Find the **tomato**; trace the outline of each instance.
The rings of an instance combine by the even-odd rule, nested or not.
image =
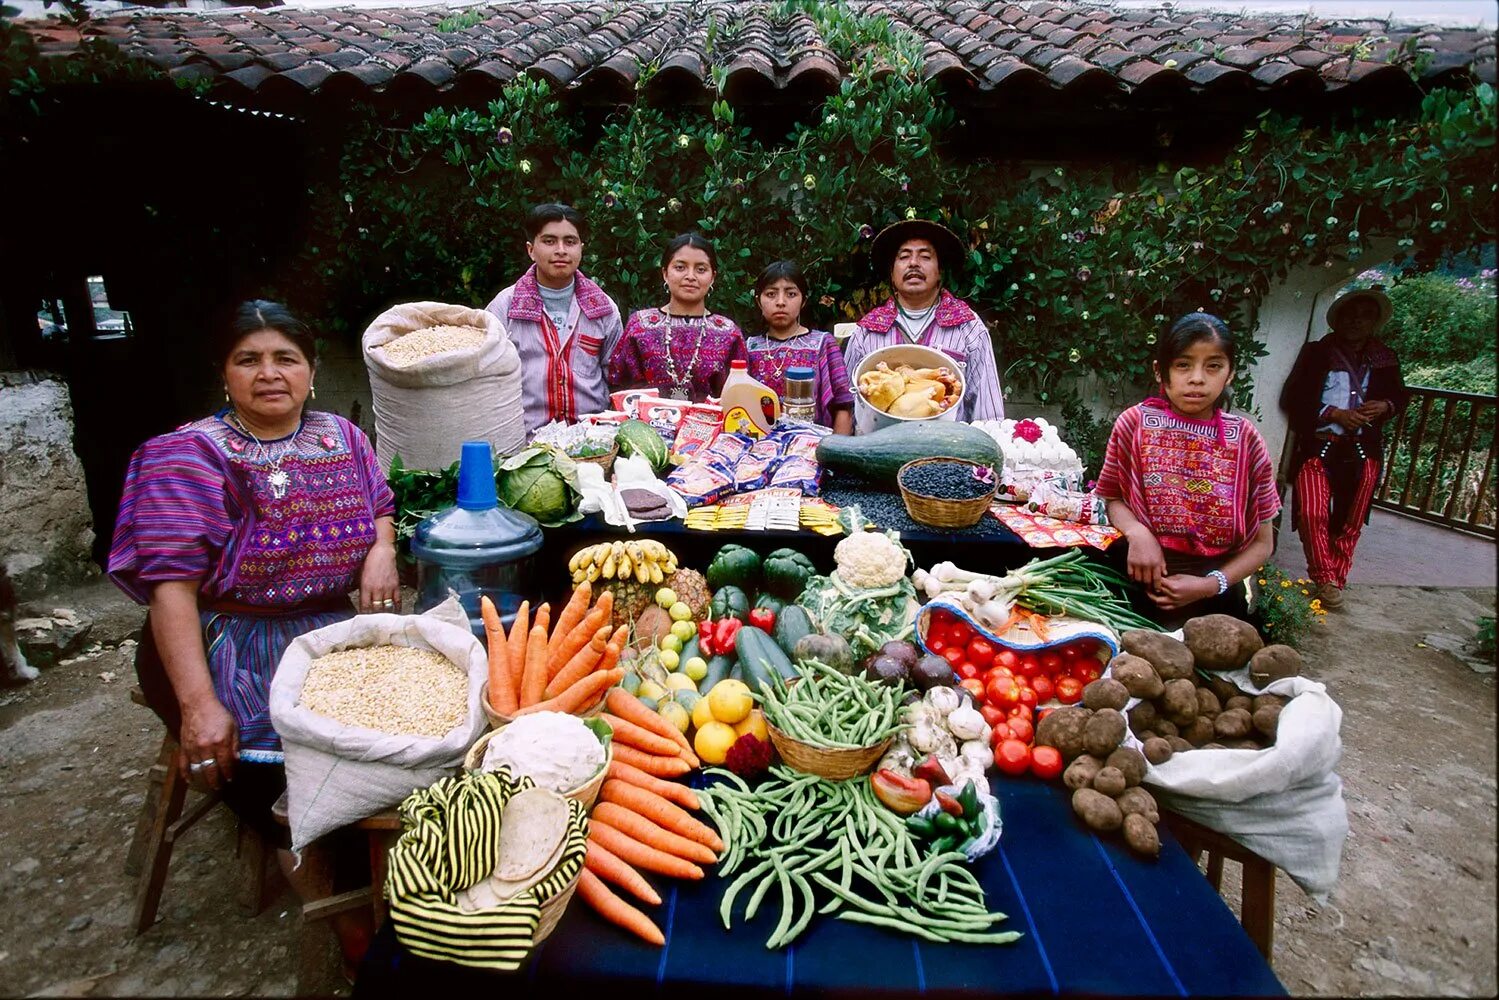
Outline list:
[[[1064,661],[1071,661],[1081,656],[1082,644],[1074,642],[1060,647],[1057,651]]]
[[[1034,716],[1036,709],[1032,706],[1024,704],[1018,704],[1008,709],[1006,719],[1023,718],[1027,720],[1032,720]]]
[[[935,634],[929,633],[926,643],[928,651],[937,655],[942,655],[949,645],[943,633],[939,632]]]
[[[946,661],[955,669],[965,661],[966,653],[962,646],[952,646],[945,649],[941,654]]]
[[[1050,651],[1040,656],[1040,662],[1041,668],[1046,674],[1054,675],[1060,671],[1063,667],[1063,658],[1058,654]]]
[[[1065,705],[1075,704],[1082,698],[1083,683],[1076,678],[1066,677],[1057,681],[1055,697]]]
[[[1051,707],[1037,709],[1034,721],[1038,722],[1045,719],[1055,709]]]
[[[985,691],[983,683],[976,678],[965,678],[960,681],[959,686],[971,693],[980,706],[984,707],[985,697]]]
[[[981,703],[979,707],[980,712],[987,724],[993,727],[1003,723],[1007,717],[1004,710],[996,706],[993,706],[986,703]]]
[[[1039,673],[1041,668],[1039,659],[1035,656],[1031,654],[1026,654],[1020,657],[1017,673],[1029,677],[1033,677]]]
[[[1037,703],[1044,703],[1050,701],[1055,695],[1054,685],[1051,679],[1044,677],[1038,677],[1033,680],[1032,687],[1036,695]]]
[[[1019,700],[1022,705],[1028,706],[1033,708],[1038,703],[1038,697],[1034,689],[1030,687],[1022,687],[1019,692]]]
[[[960,679],[976,679],[980,672],[979,668],[970,662],[961,662],[955,669]]]
[[[1020,696],[1020,690],[1013,680],[1008,678],[998,677],[992,679],[987,683],[985,691],[988,702],[998,707],[1007,708],[1017,703]]]
[[[1060,751],[1055,748],[1047,746],[1033,748],[1031,758],[1031,770],[1038,777],[1049,781],[1057,777],[1063,772],[1063,759]]]
[[[1001,723],[992,727],[990,740],[991,746],[996,747],[1003,741],[1014,738],[1012,729],[1007,723]]]
[[[999,770],[1008,775],[1022,775],[1029,769],[1031,761],[1031,749],[1019,740],[1010,739],[1002,742],[995,748],[995,763]]]
[[[1015,739],[1027,744],[1032,743],[1034,738],[1034,728],[1031,721],[1023,717],[1016,717],[1008,721],[1007,726]]]
[[[992,642],[980,636],[974,636],[967,645],[967,654],[970,661],[981,668],[987,668],[994,662],[997,650]]]
[[[996,653],[995,662],[999,665],[1013,670],[1018,666],[1020,658],[1013,650],[1007,649],[1001,649]]]
[[[1079,660],[1071,675],[1084,685],[1098,679],[1101,675],[1101,671],[1096,661],[1083,661]]]
[[[1009,668],[998,666],[991,666],[986,673],[986,677],[993,677],[998,676],[1006,678],[1013,678],[1013,673]]]
[[[949,627],[956,617],[950,612],[939,608],[932,613],[931,618],[933,625],[944,628]]]

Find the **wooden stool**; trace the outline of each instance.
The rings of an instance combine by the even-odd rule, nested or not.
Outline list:
[[[127,874],[138,878],[134,918],[135,934],[143,933],[155,922],[175,842],[222,800],[216,792],[203,793],[185,810],[188,783],[182,779],[175,764],[179,745],[169,732],[164,734],[156,762],[148,771],[148,789],[134,831],[124,867]],[[240,822],[237,830],[236,853],[244,863],[240,895],[241,905],[251,917],[260,914],[267,901],[268,890],[265,872],[267,849],[261,834]],[[130,690],[131,701],[143,706],[147,704],[139,687]]]
[[[1206,876],[1215,891],[1220,891],[1224,858],[1241,864],[1241,925],[1268,963],[1272,960],[1275,911],[1275,883],[1276,867],[1268,861],[1226,836],[1186,818],[1162,809],[1161,819],[1195,863],[1206,850],[1207,856]]]
[[[296,978],[298,995],[306,995],[321,992],[334,966],[330,960],[331,931],[326,922],[330,917],[366,906],[370,907],[376,930],[384,922],[387,910],[383,889],[388,870],[388,854],[401,833],[401,821],[396,810],[386,810],[352,824],[348,828],[365,832],[371,879],[370,886],[333,895],[334,858],[325,841],[314,842],[303,850],[299,868],[305,870],[309,887],[318,897],[302,902],[302,923]],[[287,796],[283,793],[272,808],[273,817],[280,823],[289,824]]]

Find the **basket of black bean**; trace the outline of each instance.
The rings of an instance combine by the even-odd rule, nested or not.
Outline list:
[[[990,467],[962,459],[942,457],[930,457],[911,461],[902,466],[897,477],[903,501],[911,518],[918,523],[937,528],[966,528],[977,524],[988,509],[996,493],[997,478]]]

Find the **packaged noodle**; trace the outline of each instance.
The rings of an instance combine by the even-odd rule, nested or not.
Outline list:
[[[722,430],[723,407],[705,404],[694,404],[686,408],[671,450],[670,462],[679,465],[711,444]]]

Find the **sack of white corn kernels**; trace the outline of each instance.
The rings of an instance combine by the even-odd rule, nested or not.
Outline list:
[[[284,745],[288,815],[293,850],[298,851],[328,832],[397,805],[415,789],[427,787],[460,766],[468,749],[488,728],[479,697],[487,676],[487,654],[466,625],[459,626],[442,606],[422,615],[367,614],[306,633],[293,641],[279,662],[269,693],[270,717]]]
[[[521,373],[518,353],[499,317],[484,310],[433,302],[417,302],[393,306],[375,319],[362,336],[362,348],[371,384],[378,462],[387,474],[397,454],[406,468],[440,471],[458,460],[463,441],[489,441],[497,458],[514,454],[525,445]]]

